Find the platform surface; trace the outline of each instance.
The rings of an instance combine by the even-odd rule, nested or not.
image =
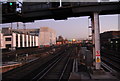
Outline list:
[[[117,79],[108,72],[107,72],[103,75],[91,75],[93,74],[88,75],[88,73],[84,72],[72,72],[69,78],[69,81],[120,81],[120,80]]]

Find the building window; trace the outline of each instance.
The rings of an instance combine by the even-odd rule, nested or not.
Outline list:
[[[22,35],[20,35],[20,47],[22,47]]]
[[[6,41],[11,41],[11,38],[5,38]]]
[[[6,44],[6,48],[11,48],[11,44]]]

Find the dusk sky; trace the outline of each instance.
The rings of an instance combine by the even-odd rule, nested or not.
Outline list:
[[[36,28],[45,27],[49,27],[55,30],[57,34],[57,36],[61,35],[65,38],[71,39],[74,38],[80,39],[84,39],[88,38],[88,36],[90,33],[91,32],[89,28],[88,27],[88,16],[86,17],[80,17],[72,18],[68,18],[68,20],[58,20],[56,21],[52,19],[46,20],[38,20],[32,23],[26,23],[26,27],[31,29]],[[100,32],[111,31],[118,30],[118,15],[102,15],[104,16],[100,16]],[[8,27],[11,25],[9,24],[2,24],[4,25],[0,25],[0,27]],[[23,27],[23,25],[20,21],[19,23],[19,29],[22,29]],[[16,23],[13,23],[13,28],[16,28]]]

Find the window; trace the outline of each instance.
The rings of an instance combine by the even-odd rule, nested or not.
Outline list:
[[[11,48],[11,44],[6,44],[6,48]]]
[[[7,38],[4,40],[8,41],[11,41],[11,38]]]

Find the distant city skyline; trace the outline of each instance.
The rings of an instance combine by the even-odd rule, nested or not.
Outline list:
[[[88,16],[84,17],[78,17],[68,18],[68,20],[58,20],[56,21],[52,19],[44,20],[37,20],[34,22],[26,23],[26,28],[31,29],[43,27],[49,27],[55,30],[57,34],[57,36],[61,35],[62,36],[65,38],[70,39],[74,39],[72,38],[79,39],[84,39],[88,38],[89,35],[91,31],[90,30],[88,27]],[[117,31],[118,29],[118,14],[114,15],[100,15],[100,19],[99,17],[100,23],[100,31],[101,33],[107,31]],[[10,22],[9,24],[6,24],[0,25],[0,28],[5,27],[9,27],[11,26]],[[23,27],[23,26],[21,22],[19,22],[19,29],[22,29]],[[17,24],[15,23],[13,23],[13,28],[17,28]]]

